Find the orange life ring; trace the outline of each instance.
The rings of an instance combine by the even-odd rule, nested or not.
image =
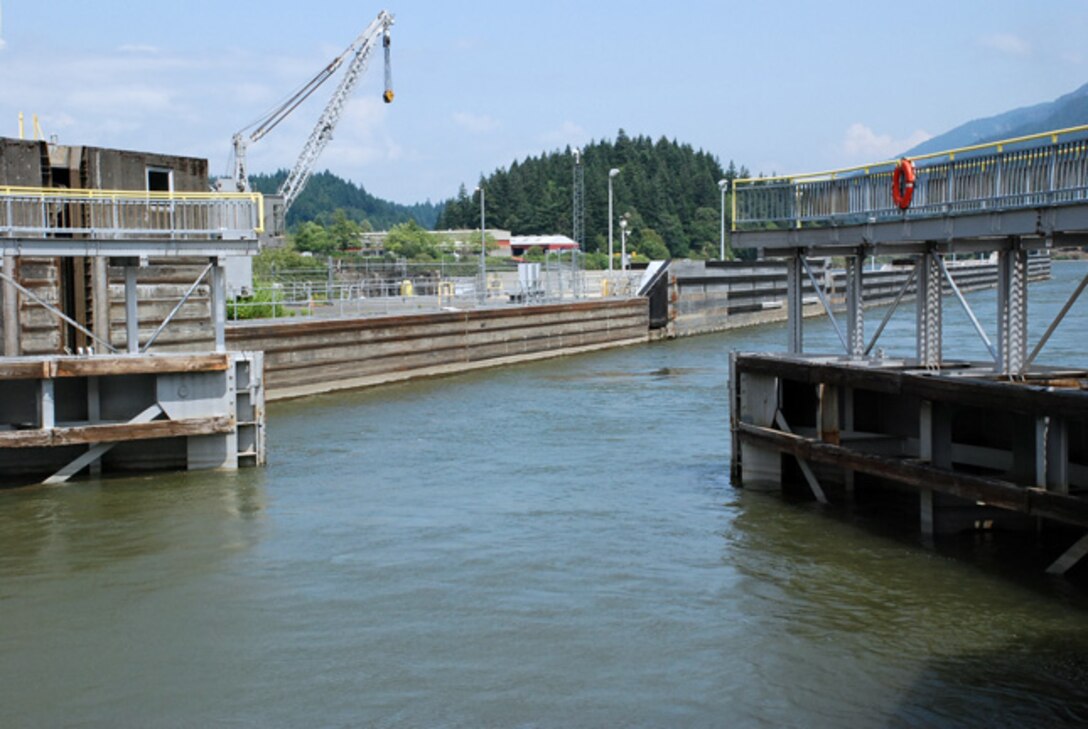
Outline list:
[[[894,169],[892,177],[892,197],[895,204],[902,210],[908,209],[912,200],[916,178],[916,173],[913,163],[908,158],[902,158]]]

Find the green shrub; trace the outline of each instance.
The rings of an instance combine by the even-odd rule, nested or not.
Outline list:
[[[284,296],[281,290],[270,288],[258,288],[251,297],[241,297],[228,303],[227,317],[232,320],[245,320],[284,317],[294,315],[294,313],[282,304]]]

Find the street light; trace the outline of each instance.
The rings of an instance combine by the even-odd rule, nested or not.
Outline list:
[[[720,260],[725,261],[725,196],[730,182],[726,179],[721,179],[718,183],[721,193],[721,222],[720,245]]]
[[[481,293],[479,297],[482,302],[486,301],[487,292],[486,265],[486,238],[485,229],[485,193],[484,189],[481,185],[476,187],[476,191],[480,193],[481,240],[480,267],[481,289]]]
[[[613,187],[612,179],[620,173],[619,168],[613,168],[609,170],[608,183],[608,269],[610,273],[613,268]]]
[[[626,247],[626,238],[628,223],[627,217],[626,216],[621,219],[619,224],[621,229],[621,271],[625,271],[627,266]]]

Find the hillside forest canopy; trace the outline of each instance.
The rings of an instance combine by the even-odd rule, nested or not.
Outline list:
[[[721,202],[718,180],[749,176],[745,167],[738,170],[732,161],[725,170],[714,155],[664,137],[655,142],[647,136],[628,137],[621,128],[615,140],[592,142],[583,148],[585,251],[607,251],[608,219],[608,170],[621,170],[613,180],[613,202],[615,222],[625,215],[629,222],[628,244],[651,258],[716,256],[720,246]],[[574,151],[569,147],[523,160],[479,180],[485,190],[486,226],[509,230],[516,235],[572,234]],[[479,194],[462,185],[456,196],[444,203],[435,228],[439,230],[478,227],[480,218]],[[727,229],[730,204],[726,199]],[[614,227],[614,239],[618,241],[619,229]]]
[[[721,197],[718,180],[748,177],[748,170],[731,162],[725,170],[714,155],[663,137],[655,142],[647,136],[628,137],[621,128],[615,140],[592,141],[581,152],[584,183],[585,252],[601,256],[608,249],[608,174],[614,168],[621,171],[613,179],[614,239],[619,253],[619,219],[628,219],[628,248],[646,258],[717,257],[720,243]],[[359,233],[389,229],[401,254],[419,253],[422,259],[438,255],[425,244],[424,230],[478,229],[480,222],[480,196],[462,184],[456,196],[441,203],[398,204],[377,198],[360,186],[327,171],[314,174],[286,217],[292,241],[298,250],[329,255],[358,247]],[[489,229],[505,229],[517,235],[573,234],[574,152],[570,147],[512,162],[478,181],[486,191],[486,224]],[[274,194],[287,175],[285,169],[271,174],[255,174],[249,179],[254,191]],[[727,229],[731,204],[725,199]],[[416,243],[405,243],[401,238],[411,238]]]

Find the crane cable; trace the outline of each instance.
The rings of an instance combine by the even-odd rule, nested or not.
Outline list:
[[[281,102],[240,129],[236,134],[240,135],[254,127],[259,127],[250,135],[250,141],[257,141],[277,126],[300,105],[304,102],[330,78],[334,75],[350,52],[355,48],[358,42],[352,42],[341,54],[330,62],[326,67],[288,96]],[[228,169],[233,166],[235,155],[233,149],[229,156],[227,165]]]
[[[242,132],[259,125],[257,129],[250,135],[251,141],[256,141],[273,129],[329,79],[338,69],[347,55],[354,45],[353,43],[345,52],[331,62],[297,91],[270,112],[252,122],[241,130]]]
[[[383,34],[384,58],[384,79],[385,87],[383,95],[384,102],[388,104],[392,102],[394,98],[391,69],[391,35],[387,27]]]

